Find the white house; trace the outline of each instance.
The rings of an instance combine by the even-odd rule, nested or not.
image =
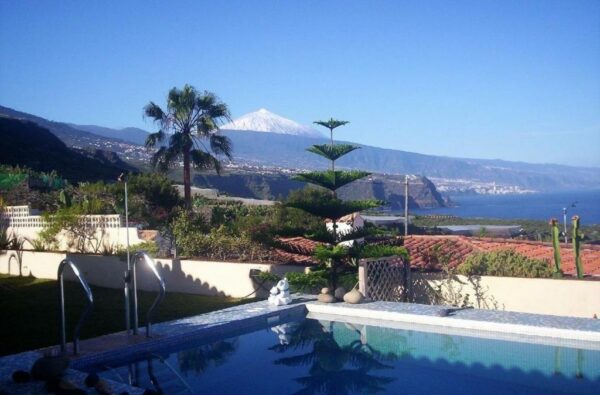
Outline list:
[[[337,229],[336,232],[339,235],[344,235],[349,233],[355,230],[363,228],[365,223],[363,216],[358,212],[356,212],[342,217],[336,220]],[[326,219],[326,225],[328,232],[333,232],[333,221],[330,219]]]

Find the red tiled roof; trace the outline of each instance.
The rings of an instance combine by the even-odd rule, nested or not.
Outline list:
[[[276,240],[288,250],[294,252],[305,255],[312,255],[317,245],[322,244],[302,237],[293,237],[285,238],[281,237]]]
[[[138,230],[138,236],[141,240],[148,241],[156,241],[158,236],[159,236],[159,232],[156,230]]]
[[[446,257],[449,261],[449,266],[454,267],[461,263],[473,251],[473,247],[460,236],[411,236],[404,239],[404,245],[409,252],[411,267],[427,270],[441,270],[440,256]]]
[[[477,251],[494,251],[511,249],[524,256],[547,261],[549,265],[553,265],[553,249],[551,244],[533,241],[492,238],[478,238],[462,236],[410,236],[404,240],[404,245],[408,250],[411,257],[411,267],[429,270],[440,270],[439,255],[446,256],[449,260],[450,268],[458,265],[471,253]],[[600,276],[600,246],[589,246],[584,244],[580,252],[585,275]],[[571,245],[565,247],[561,245],[562,271],[568,275],[576,274],[574,253]]]
[[[316,264],[315,260],[310,256],[292,253],[285,251],[281,249],[274,249],[273,254],[274,258],[280,263],[282,264],[310,266]]]
[[[312,256],[316,247],[320,243],[301,237],[280,238],[276,238],[282,248],[275,248],[273,252],[277,258],[282,260],[282,263],[308,265],[312,265],[317,263]]]

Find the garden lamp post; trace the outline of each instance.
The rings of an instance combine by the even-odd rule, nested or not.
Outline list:
[[[131,333],[130,332],[130,299],[129,292],[130,294],[129,284],[131,280],[131,273],[130,250],[129,232],[128,211],[128,194],[127,175],[122,172],[118,178],[118,181],[124,183],[125,211],[126,239],[126,248],[127,270],[124,277],[124,289],[125,305],[126,327],[127,334]]]
[[[404,236],[407,237],[408,235],[408,204],[409,198],[408,200],[409,182],[409,176],[405,174],[405,195],[404,220]]]

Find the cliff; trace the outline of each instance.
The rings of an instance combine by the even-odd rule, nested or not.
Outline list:
[[[268,173],[231,173],[220,176],[213,174],[206,174],[196,175],[193,180],[194,186],[202,188],[213,188],[224,194],[241,197],[258,199],[277,200],[284,199],[292,190],[304,188],[307,184],[302,182],[292,180],[290,175],[279,173]],[[385,175],[375,174],[343,187],[338,192],[339,197],[346,200],[371,199],[383,200],[393,208],[404,208],[404,176],[396,175]],[[411,176],[409,183],[409,208],[438,207],[444,206],[444,201],[432,182],[425,177]]]

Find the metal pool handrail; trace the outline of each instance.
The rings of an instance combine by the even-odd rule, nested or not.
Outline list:
[[[164,279],[159,272],[153,259],[144,251],[138,251],[134,256],[132,267],[133,273],[132,279],[133,289],[133,304],[134,324],[133,333],[138,334],[138,312],[137,291],[136,270],[137,262],[141,259],[143,259],[156,277],[160,287],[159,294],[151,306],[146,315],[146,319],[147,323],[146,328],[146,337],[150,337],[151,333],[151,323],[152,315],[155,309],[165,296],[166,288]]]
[[[81,328],[91,311],[93,307],[93,295],[91,290],[83,275],[80,272],[76,264],[67,259],[63,259],[59,265],[57,275],[59,279],[60,296],[61,326],[61,353],[66,353],[66,332],[64,298],[64,270],[67,265],[69,265],[78,279],[82,286],[86,295],[88,304],[86,309],[80,318],[75,328],[73,342],[73,346],[74,354],[77,355],[79,350],[79,336]]]
[[[163,357],[157,354],[153,353],[149,356],[151,357],[155,357],[172,372],[180,381],[192,395],[193,395],[197,394],[195,392],[183,377],[178,373],[176,369],[171,366]],[[151,358],[149,358],[148,361],[148,371],[150,375],[151,367]]]

